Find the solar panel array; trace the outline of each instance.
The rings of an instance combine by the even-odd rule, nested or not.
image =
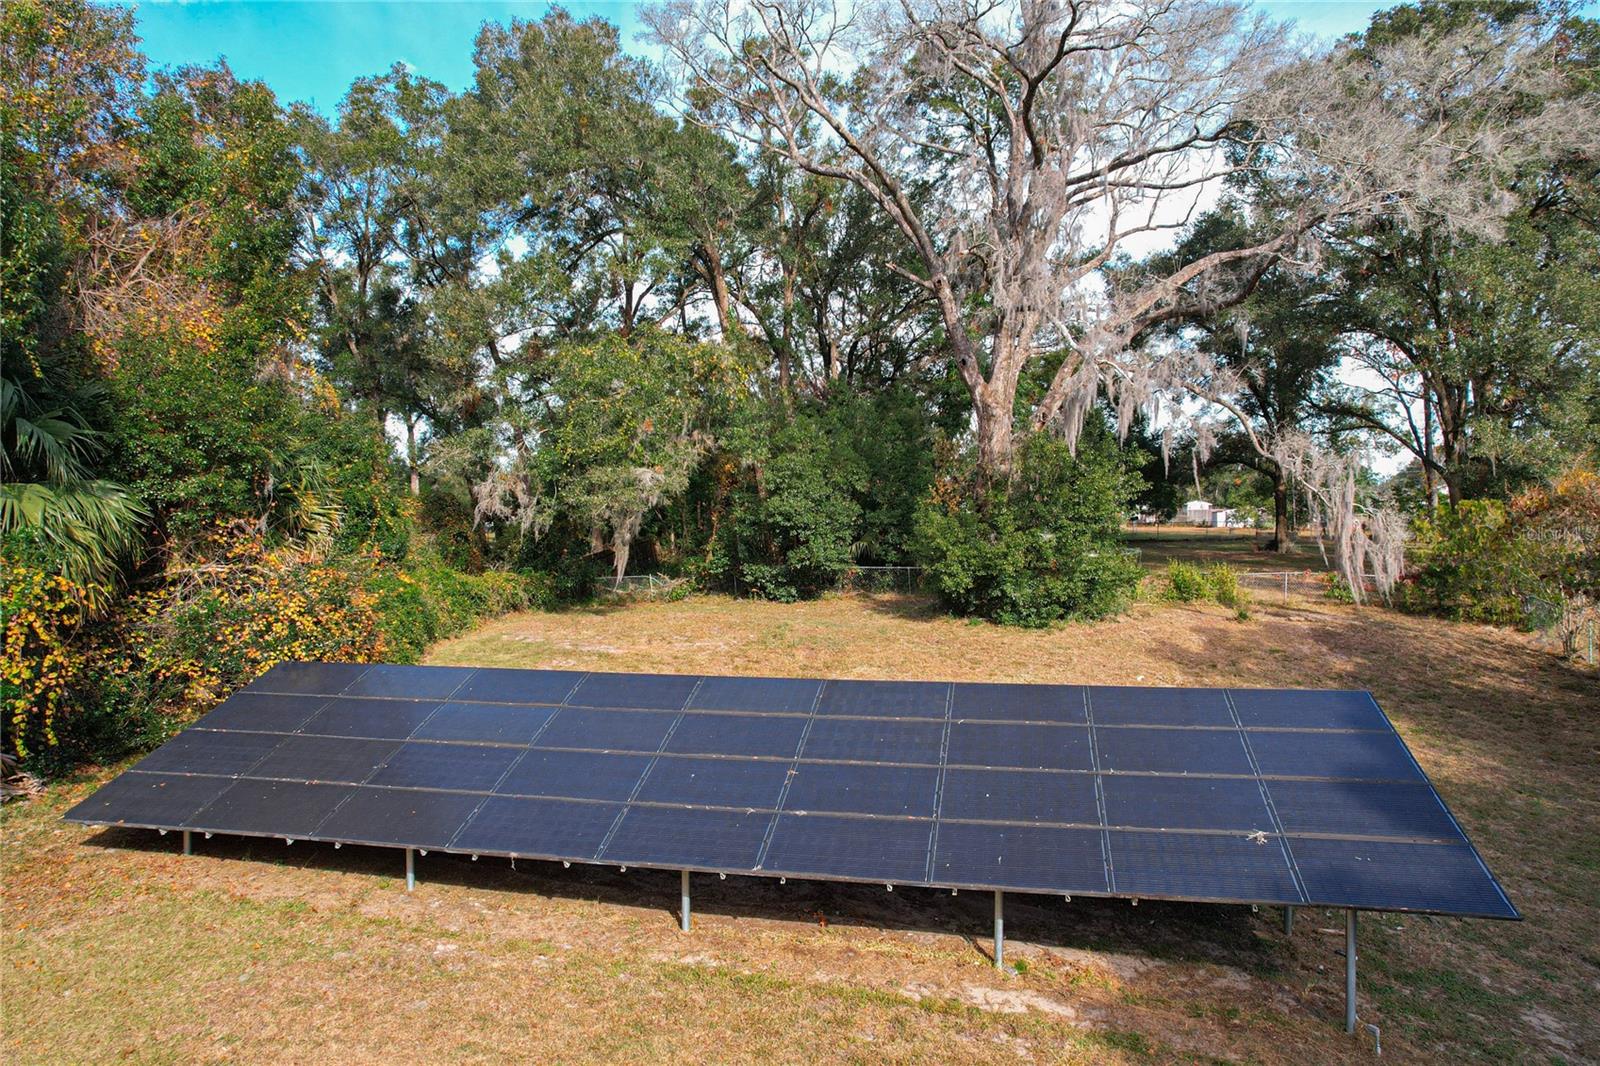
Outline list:
[[[1204,901],[1333,906],[1510,918],[1518,914],[1369,693],[1350,691],[1204,689],[745,678],[429,667],[287,664],[276,667],[68,813],[73,821],[637,866],[913,885]]]

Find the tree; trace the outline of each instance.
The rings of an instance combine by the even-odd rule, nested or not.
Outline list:
[[[1590,127],[1527,157],[1507,161],[1485,176],[1480,192],[1507,205],[1505,223],[1489,236],[1454,231],[1437,212],[1385,213],[1336,230],[1331,240],[1340,292],[1339,324],[1370,385],[1352,380],[1327,409],[1391,439],[1417,459],[1429,503],[1439,480],[1448,488],[1451,504],[1485,491],[1493,477],[1505,495],[1521,481],[1551,476],[1597,440],[1595,420],[1574,409],[1594,381],[1600,326],[1600,201],[1594,186],[1600,154]],[[1470,32],[1490,41],[1513,37],[1531,17],[1553,29],[1545,76],[1509,107],[1524,112],[1565,103],[1593,110],[1600,83],[1593,75],[1600,52],[1600,23],[1572,16],[1560,4],[1427,2],[1383,13],[1353,44],[1353,56],[1386,78],[1392,52]],[[1446,102],[1478,122],[1475,100]]]
[[[625,576],[633,542],[650,511],[686,490],[691,473],[713,441],[710,430],[745,377],[730,348],[697,343],[656,330],[638,330],[630,338],[611,333],[587,344],[569,343],[555,353],[549,386],[527,398],[528,424],[512,434],[518,442],[514,454],[475,487],[478,521],[504,521],[539,536],[563,515],[589,531],[593,552],[610,547],[616,579]]]
[[[1325,277],[1280,262],[1262,275],[1248,298],[1228,309],[1172,321],[1141,339],[1142,344],[1190,346],[1197,350],[1199,372],[1184,379],[1193,396],[1223,414],[1219,423],[1205,425],[1195,462],[1239,463],[1258,471],[1271,481],[1274,521],[1273,551],[1288,552],[1292,547],[1289,474],[1273,448],[1284,437],[1312,428],[1340,360],[1339,331]],[[1175,252],[1158,254],[1132,272],[1171,270],[1169,260],[1191,260],[1215,250],[1247,246],[1252,240],[1248,216],[1235,205],[1227,205],[1202,216],[1181,239]]]
[[[679,73],[696,117],[754,145],[774,144],[797,168],[859,186],[902,233],[915,257],[892,267],[924,289],[939,309],[949,356],[971,393],[980,466],[987,477],[1007,475],[1013,454],[1018,386],[1030,361],[1068,352],[1023,421],[1030,432],[1057,425],[1073,437],[1103,380],[1144,393],[1155,378],[1148,366],[1120,363],[1133,336],[1164,321],[1213,311],[1240,301],[1277,256],[1332,218],[1411,198],[1449,201],[1462,225],[1484,215],[1486,205],[1457,196],[1457,177],[1481,165],[1479,117],[1522,89],[1545,37],[1531,28],[1513,40],[1474,39],[1475,53],[1452,38],[1445,49],[1397,54],[1394,72],[1413,89],[1473,99],[1473,122],[1417,112],[1340,53],[1302,61],[1286,48],[1282,33],[1228,4],[971,3],[966,0],[924,0],[841,9],[817,0],[681,0],[648,17]],[[1108,297],[1097,278],[1129,240],[1179,227],[1206,190],[1227,177],[1269,170],[1292,192],[1254,243],[1183,262],[1143,286]],[[1548,107],[1498,123],[1496,166],[1567,135],[1573,111]],[[1196,303],[1193,282],[1208,279]]]

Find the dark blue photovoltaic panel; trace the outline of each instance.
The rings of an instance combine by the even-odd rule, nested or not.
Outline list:
[[[828,681],[825,686],[817,706],[817,714],[835,716],[944,718],[950,687],[948,683],[873,681]]]
[[[128,772],[114,779],[67,812],[66,819],[80,822],[159,827],[179,827],[192,815],[234,783],[228,778],[187,776]]]
[[[958,722],[951,725],[947,761],[950,765],[1083,770],[1093,769],[1088,729],[1084,727],[1018,724],[997,724]]]
[[[276,695],[246,691],[235,694],[196,723],[196,728],[219,730],[250,730],[285,733],[294,732],[324,704],[324,699],[299,695]]]
[[[274,669],[67,813],[69,820],[532,857],[913,884],[1238,902],[1311,904],[1517,917],[1402,742],[1367,693],[842,681],[286,663]]]
[[[500,794],[619,801],[627,800],[651,763],[653,756],[593,753],[589,752],[554,752],[531,749],[511,770],[495,791]]]
[[[1099,825],[1094,774],[1035,771],[951,768],[946,771],[940,810],[942,819],[959,819]]]
[[[265,733],[223,732],[190,729],[184,731],[136,764],[136,769],[148,772],[193,773],[234,776],[245,773],[286,739],[281,735]]]
[[[1239,730],[1171,729],[1135,727],[1099,728],[1097,724],[1095,735],[1100,770],[1111,772],[1195,773],[1248,775],[1253,772]]]
[[[1155,688],[1116,686],[1096,686],[1089,689],[1090,708],[1096,725],[1209,726],[1226,727],[1235,725],[1225,693],[1219,689]]]
[[[893,883],[916,883],[924,881],[932,823],[907,819],[879,819],[785,813],[779,816],[762,869],[775,873],[800,875],[805,874]]]
[[[488,799],[450,845],[454,849],[472,852],[576,860],[586,860],[594,857],[623,808],[616,804],[496,796]]]
[[[710,677],[705,679],[690,703],[691,709],[708,710],[734,710],[755,712],[808,714],[812,709],[823,683],[816,680],[785,678],[742,678]]]
[[[365,664],[304,663],[282,663],[273,667],[246,687],[246,691],[252,691],[332,695],[337,694],[361,677],[370,667]]]
[[[245,778],[236,780],[231,787],[182,823],[182,827],[206,831],[304,838],[310,836],[342,800],[352,793],[352,786],[291,781],[264,781]]]
[[[1421,776],[1404,746],[1394,732],[1351,733],[1281,732],[1249,731],[1249,741],[1262,774],[1268,776],[1298,776],[1322,778],[1421,780]]]
[[[1203,834],[1168,832],[1112,831],[1108,834],[1115,893],[1125,895],[1266,903],[1302,903],[1279,838],[1252,839],[1244,834]]]
[[[500,703],[537,704],[560,704],[584,676],[582,672],[566,671],[526,670],[499,668],[480,668],[452,695],[455,700]]]
[[[672,753],[690,754],[762,756],[792,758],[796,756],[807,725],[807,718],[769,715],[698,714],[686,713],[671,734],[665,750]]]
[[[773,816],[765,812],[752,812],[631,806],[601,856],[606,862],[652,864],[746,871],[755,869],[762,843]]]
[[[1194,829],[1274,832],[1274,827],[1257,779],[1131,775],[1127,776],[1107,775],[1101,780],[1106,806],[1106,823],[1111,826],[1163,829]]]
[[[664,757],[656,760],[637,796],[640,801],[705,806],[775,809],[790,767],[790,763],[736,758],[706,758]]]
[[[1296,836],[1288,841],[1312,904],[1390,910],[1425,910],[1485,917],[1514,918],[1519,916],[1469,846],[1304,838]]]
[[[1107,888],[1101,833],[1098,829],[1077,829],[1030,825],[989,826],[966,823],[943,823],[939,826],[932,881],[944,885],[1034,889],[1064,892],[1105,892]]]
[[[679,710],[683,708],[700,679],[694,676],[675,675],[594,673],[587,676],[567,700],[570,706],[587,707]]]
[[[1431,786],[1421,782],[1389,782],[1275,780],[1268,782],[1268,789],[1285,832],[1426,839],[1461,840],[1461,835]]]
[[[383,699],[335,698],[331,700],[300,728],[302,734],[326,736],[390,739],[405,739],[440,706],[439,702]]]
[[[359,787],[316,831],[317,838],[357,843],[398,844],[426,848],[447,846],[483,800],[482,796],[393,788]]]
[[[554,707],[512,706],[452,702],[444,704],[411,735],[416,739],[449,740],[470,742],[523,745],[529,744],[555,713]]]
[[[562,708],[539,737],[536,745],[543,748],[578,748],[601,751],[657,752],[677,716],[668,712],[630,711],[614,711]]]
[[[978,684],[958,683],[953,686],[951,713],[953,719],[1035,721],[1083,724],[1087,722],[1083,686],[1014,684]]]
[[[474,668],[452,667],[428,667],[397,665],[374,665],[340,694],[347,696],[359,696],[419,700],[442,700],[452,697],[474,672]]]
[[[1310,729],[1362,729],[1389,730],[1391,725],[1365,691],[1265,690],[1236,689],[1229,692],[1242,724],[1247,728],[1276,727]]]
[[[259,778],[274,778],[318,782],[359,783],[367,779],[400,745],[395,741],[303,736],[297,735],[284,738],[274,751],[251,770],[251,776]]]
[[[936,767],[802,763],[797,765],[785,802],[785,810],[799,812],[829,812],[924,817],[933,817],[939,772]]]
[[[938,765],[944,723],[912,721],[815,719],[812,723],[801,756],[807,759],[916,763]]]
[[[474,744],[427,743],[405,743],[387,759],[386,764],[367,782],[374,785],[466,791],[490,791],[517,758],[523,754],[522,749]]]

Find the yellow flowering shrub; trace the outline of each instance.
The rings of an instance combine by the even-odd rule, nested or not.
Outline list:
[[[56,719],[66,705],[83,658],[70,646],[80,627],[90,592],[9,545],[0,555],[0,615],[3,619],[3,645],[0,649],[0,701],[4,714],[4,748],[25,758],[42,747],[56,744]]]

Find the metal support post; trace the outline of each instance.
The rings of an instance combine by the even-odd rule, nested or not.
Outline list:
[[[994,964],[997,969],[1004,970],[1004,926],[1003,903],[1003,891],[997,889],[994,893]]]
[[[415,851],[411,848],[405,848],[405,855],[406,881],[406,888],[408,892],[414,890],[415,884]]]
[[[682,870],[681,874],[680,901],[680,927],[683,932],[690,932],[691,924],[690,875],[689,870]]]
[[[1283,920],[1285,937],[1292,937],[1293,933],[1293,925],[1295,913],[1293,906],[1286,906],[1284,910],[1284,916]]]
[[[1357,1021],[1356,996],[1357,952],[1357,912],[1354,908],[1347,910],[1346,945],[1346,1000],[1345,1025],[1347,1033],[1355,1033]]]
[[[192,855],[192,840],[191,831],[185,829],[182,833],[182,853],[186,856]]]

